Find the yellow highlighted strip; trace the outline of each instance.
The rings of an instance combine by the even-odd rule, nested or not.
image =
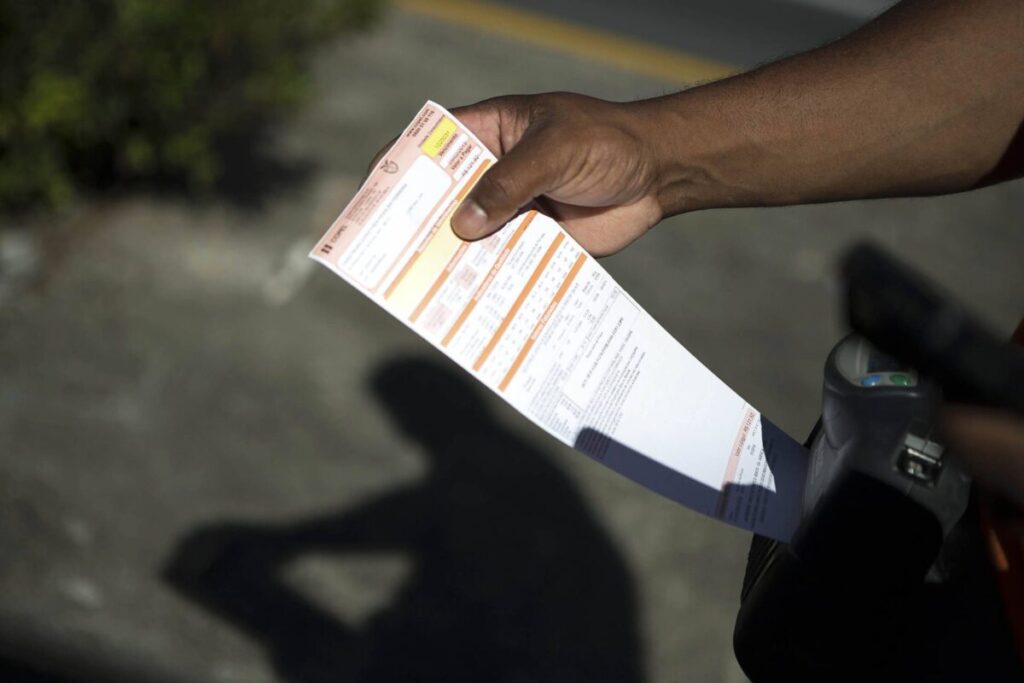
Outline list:
[[[615,67],[657,79],[683,85],[718,79],[738,72],[739,68],[639,40],[549,17],[542,14],[477,0],[396,0],[397,6],[407,11],[471,29],[495,34]]]
[[[425,250],[429,248],[437,236],[440,230],[451,230],[449,221],[455,210],[473,187],[492,162],[485,160],[451,203],[446,213],[437,224],[433,226],[431,230],[397,275],[385,292],[385,299],[390,299],[420,258]]]
[[[386,290],[384,296],[385,299],[390,299],[409,273],[418,260],[423,251],[423,246],[416,250],[401,269],[398,274]],[[433,237],[433,232],[431,232],[428,240]]]
[[[554,239],[516,299],[489,342],[475,362],[473,368],[478,372],[499,342],[504,333],[546,268],[548,264],[563,241],[566,234],[560,232]]]
[[[579,271],[585,262],[587,257],[586,253],[580,253],[551,302],[539,320],[503,379],[499,385],[499,390],[504,392],[516,374],[549,320],[568,290]]]
[[[441,119],[421,146],[421,150],[430,157],[434,158],[456,134],[458,129],[455,123],[450,119],[445,116]]]

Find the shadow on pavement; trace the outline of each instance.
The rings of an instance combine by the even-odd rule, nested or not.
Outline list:
[[[388,363],[373,374],[370,388],[405,435],[419,443],[430,461],[424,479],[361,506],[283,525],[217,524],[193,531],[178,545],[165,569],[165,578],[174,588],[264,644],[283,678],[294,683],[337,681],[468,681],[521,682],[581,680],[626,683],[643,681],[633,582],[623,560],[568,478],[544,454],[503,428],[486,409],[472,380],[427,360],[405,359]],[[391,604],[356,628],[283,582],[282,569],[304,555],[331,553],[341,556],[369,552],[407,553],[414,569]]]

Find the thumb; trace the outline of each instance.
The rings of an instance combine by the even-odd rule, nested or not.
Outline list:
[[[529,204],[537,197],[557,188],[565,169],[565,146],[557,141],[551,141],[542,128],[534,128],[526,131],[516,145],[492,166],[480,179],[453,215],[451,223],[456,235],[467,240],[481,239],[493,233],[514,217],[521,208]]]

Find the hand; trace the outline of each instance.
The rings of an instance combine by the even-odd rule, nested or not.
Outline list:
[[[541,95],[498,97],[452,111],[500,160],[485,173],[452,218],[453,229],[463,239],[474,240],[490,235],[535,200],[592,254],[599,257],[620,251],[661,220],[665,212],[657,196],[660,184],[653,110],[649,103],[617,104],[566,92]]]
[[[963,405],[951,405],[944,409],[942,420],[943,435],[950,449],[977,481],[1024,509],[1024,420],[988,409]]]

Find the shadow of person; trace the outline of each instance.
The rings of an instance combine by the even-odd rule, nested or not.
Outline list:
[[[427,360],[407,359],[390,362],[373,373],[371,388],[403,433],[420,444],[430,463],[424,479],[357,508],[281,526],[216,525],[195,531],[182,541],[165,569],[165,578],[178,590],[264,643],[282,676],[293,683],[321,683],[327,681],[411,681],[480,682],[595,681],[638,682],[643,680],[633,585],[625,563],[568,478],[545,455],[495,422],[472,379]],[[356,628],[287,586],[281,579],[282,567],[306,554],[332,552],[340,555],[382,551],[407,553],[414,569],[392,603]]]

